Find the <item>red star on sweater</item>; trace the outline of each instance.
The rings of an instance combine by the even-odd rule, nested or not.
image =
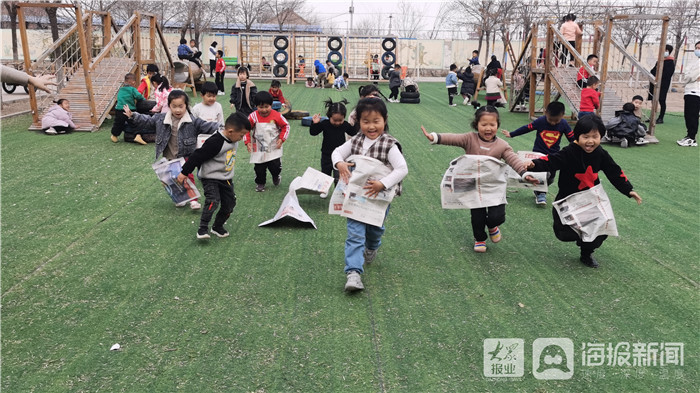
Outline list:
[[[624,178],[626,182],[627,181],[628,182],[629,181],[627,177],[624,173],[624,171],[621,171],[621,173],[620,177]]]
[[[598,178],[598,174],[593,172],[592,167],[589,165],[586,169],[585,173],[579,173],[573,175],[581,182],[578,186],[578,190],[581,190],[594,187],[595,182]]]

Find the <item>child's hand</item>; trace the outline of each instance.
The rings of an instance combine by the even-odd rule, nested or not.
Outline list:
[[[321,114],[314,114],[312,120],[313,123],[315,124],[319,123],[321,118],[320,115]]]
[[[534,162],[532,161],[527,161],[524,163],[526,167],[526,169],[530,170],[528,169],[533,169],[535,166]]]
[[[510,132],[504,129],[503,130],[502,128],[501,133],[504,135],[509,138],[511,137],[511,136]]]
[[[177,175],[176,182],[181,185],[182,185],[187,177],[187,176],[181,173]]]
[[[537,179],[530,175],[528,175],[524,177],[524,180],[534,185],[535,185],[539,184],[539,181]]]
[[[125,104],[122,109],[124,113],[127,118],[131,118],[133,114],[129,107]]]
[[[629,195],[638,203],[639,206],[642,202],[642,199],[640,195],[634,191],[631,191]]]
[[[423,133],[429,141],[433,142],[433,138],[431,134],[428,133],[424,127],[425,126],[421,126],[421,129]]]
[[[372,180],[373,181],[368,181],[366,186],[362,188],[368,190],[365,194],[367,196],[372,197],[376,197],[379,193],[380,192],[384,190],[385,188],[384,184],[380,181]]]
[[[252,147],[250,143],[248,144],[246,144],[247,151],[250,153],[252,152]]]
[[[232,109],[234,109],[234,105],[232,102],[230,105],[231,110]]]
[[[344,162],[341,161],[336,164],[337,169],[338,169],[341,180],[345,183],[348,183],[351,175],[349,168],[350,167],[354,166],[354,163],[350,163]]]
[[[276,149],[280,149],[281,148],[284,141],[280,140],[282,139],[277,139],[276,144]]]

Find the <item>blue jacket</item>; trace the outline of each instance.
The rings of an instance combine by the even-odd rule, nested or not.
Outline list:
[[[319,60],[315,60],[314,63],[314,67],[316,74],[324,73],[326,72],[326,68],[323,65]]]
[[[457,87],[458,83],[458,79],[456,74],[454,71],[450,71],[447,75],[446,78],[445,83],[446,81],[446,87]]]
[[[198,133],[212,134],[218,131],[220,125],[216,122],[208,122],[196,117],[190,116],[188,112],[180,121],[178,129],[177,141],[178,147],[177,157],[188,157],[195,151]],[[131,125],[141,129],[156,130],[156,160],[162,155],[170,139],[172,129],[171,127],[172,121],[170,112],[158,113],[151,116],[135,113],[129,121]]]
[[[534,131],[537,131],[536,135],[533,150],[535,152],[546,154],[554,153],[560,151],[560,141],[565,136],[570,142],[574,140],[574,134],[566,120],[562,120],[556,125],[552,125],[548,123],[545,116],[541,116],[531,123],[519,128],[514,131],[510,132],[510,136],[513,137]]]
[[[192,50],[191,50],[187,44],[182,44],[178,46],[178,56],[188,56],[193,54]]]

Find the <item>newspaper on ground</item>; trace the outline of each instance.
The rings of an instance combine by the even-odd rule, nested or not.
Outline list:
[[[591,242],[598,236],[603,235],[618,236],[616,223],[609,198],[600,183],[590,189],[575,193],[563,199],[554,202],[553,205],[557,211],[562,223],[571,227],[581,238],[585,242]]]
[[[282,203],[279,209],[273,218],[262,223],[258,226],[264,226],[278,221],[285,217],[290,217],[302,222],[309,223],[317,229],[315,223],[301,207],[296,193],[302,194],[317,193],[317,194],[328,193],[333,182],[333,177],[325,174],[315,169],[309,167],[301,177],[296,177],[289,186],[289,190]]]
[[[359,155],[352,155],[345,161],[356,164],[351,168],[352,174],[347,184],[340,180],[330,200],[329,207],[329,214],[335,214],[350,218],[368,224],[376,226],[382,226],[388,208],[396,193],[397,187],[396,185],[379,193],[376,197],[369,198],[364,194],[368,191],[362,188],[371,180],[380,180],[392,171],[380,161],[370,157]]]
[[[547,180],[548,172],[526,172],[522,177],[509,166],[506,167],[507,181],[507,186],[511,188],[524,188],[539,192],[547,192],[548,190]],[[529,161],[543,157],[544,154],[528,151],[518,151],[517,153],[521,160],[525,161]],[[538,180],[540,184],[534,185],[522,179],[528,174]]]
[[[506,204],[506,188],[507,184],[505,172],[507,165],[500,160],[492,157],[479,155],[463,155],[451,161],[450,165],[443,177],[440,185],[442,208],[447,209],[471,209],[495,206]]]
[[[189,179],[185,179],[182,185],[177,183],[176,179],[181,172],[185,159],[181,158],[169,161],[164,158],[160,159],[151,165],[157,176],[168,194],[175,204],[180,206],[192,200],[199,198],[200,194],[197,188]]]
[[[250,163],[263,163],[282,157],[283,153],[283,148],[281,147],[277,150],[276,143],[279,138],[279,131],[275,123],[257,123],[254,130],[251,133],[251,143],[250,141],[251,150]]]

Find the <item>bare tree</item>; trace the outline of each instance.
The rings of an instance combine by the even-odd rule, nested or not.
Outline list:
[[[284,31],[284,26],[289,23],[294,16],[295,12],[299,11],[300,12],[305,4],[305,0],[274,0],[267,2],[268,7],[271,12],[280,32]]]
[[[382,17],[381,13],[373,13],[370,17],[362,19],[353,26],[352,33],[358,35],[372,35],[376,36],[382,34]]]
[[[436,17],[434,21],[431,29],[425,34],[428,39],[434,39],[438,37],[442,28],[450,23],[453,15],[452,11],[453,9],[453,5],[449,3],[442,3],[439,9]]]
[[[237,12],[234,16],[236,22],[241,23],[246,31],[251,30],[253,24],[260,22],[260,15],[264,14],[266,6],[262,0],[239,0],[234,3],[237,3],[237,7],[232,7],[233,10],[237,8]]]
[[[3,1],[3,5],[7,11],[10,21],[11,37],[12,41],[12,45],[13,61],[18,61],[18,52],[17,29],[17,1]]]
[[[406,38],[416,38],[420,27],[424,25],[423,19],[424,21],[425,10],[419,10],[411,3],[404,0],[398,3],[398,13],[396,17],[397,35]]]
[[[475,27],[479,36],[479,43],[478,48],[479,52],[488,55],[490,48],[490,41],[492,34],[495,34],[495,29],[501,22],[507,13],[501,1],[493,0],[460,0],[454,2],[459,13],[467,16],[466,22],[467,26]],[[486,42],[486,49],[483,53],[481,50],[484,39]]]
[[[700,3],[697,1],[679,0],[675,0],[667,7],[667,15],[672,15],[669,25],[669,32],[670,36],[673,40],[674,45],[674,57],[677,58],[683,41],[693,32],[697,32],[700,19]]]

